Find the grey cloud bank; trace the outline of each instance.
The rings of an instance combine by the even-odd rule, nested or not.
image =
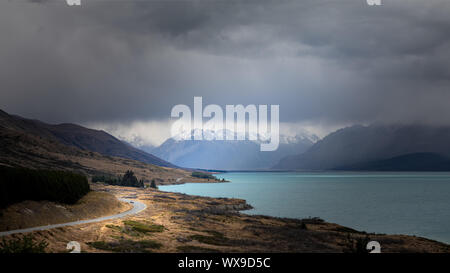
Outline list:
[[[417,1],[384,0],[381,7],[370,7],[363,1],[306,0],[302,1],[95,1],[84,1],[81,7],[68,7],[64,2],[46,1],[13,1],[0,3],[0,108],[9,112],[51,122],[104,123],[150,120],[160,121],[168,119],[172,107],[177,104],[191,104],[193,96],[202,96],[205,104],[280,104],[280,122],[340,124],[383,122],[450,124],[449,92],[450,62],[450,2],[443,0]]]

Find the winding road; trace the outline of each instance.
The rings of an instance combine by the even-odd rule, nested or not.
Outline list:
[[[120,201],[126,202],[133,205],[133,208],[127,211],[114,215],[106,216],[98,218],[85,220],[81,220],[72,222],[57,224],[42,226],[13,230],[0,232],[0,236],[4,236],[19,233],[25,233],[29,232],[46,230],[56,228],[62,227],[79,225],[80,224],[93,223],[120,218],[130,215],[136,214],[146,209],[148,207],[143,203],[138,201],[127,199],[122,198],[118,198],[119,202]]]

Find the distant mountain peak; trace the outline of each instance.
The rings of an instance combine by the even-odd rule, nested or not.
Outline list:
[[[304,133],[298,133],[298,134],[293,136],[289,135],[280,135],[280,143],[290,144],[299,143],[299,142],[307,140],[313,142],[311,143],[316,143],[316,142],[321,139],[316,135],[314,134]]]
[[[205,130],[197,129],[188,134],[184,132],[174,138],[170,138],[158,147],[149,149],[148,151],[165,160],[182,167],[208,169],[235,170],[265,169],[269,168],[279,161],[282,157],[302,152],[315,143],[310,138],[316,140],[315,136],[301,135],[291,137],[285,136],[280,136],[280,144],[278,150],[271,152],[261,152],[259,146],[261,140],[242,140],[227,141],[225,136],[237,136],[234,132],[227,130],[220,130],[224,137],[224,140],[214,140],[213,138],[218,133],[211,130]],[[193,134],[203,134],[203,139],[213,139],[211,140],[193,140]],[[146,150],[146,148],[140,147]]]
[[[171,138],[175,141],[179,141],[194,140],[196,135],[200,138],[205,141],[212,141],[217,140],[221,136],[223,140],[227,140],[228,138],[237,139],[238,137],[243,138],[248,141],[252,141],[258,144],[270,140],[270,134],[261,134],[253,132],[249,132],[245,133],[241,132],[234,132],[230,130],[224,129],[219,130],[201,129],[196,128],[189,131],[185,131]],[[314,134],[311,134],[305,131],[294,135],[288,135],[280,134],[280,143],[287,144],[293,144],[308,140],[313,143],[317,142],[320,138]]]

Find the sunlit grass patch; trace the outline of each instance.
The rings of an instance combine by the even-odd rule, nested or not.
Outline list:
[[[145,234],[134,230],[132,227],[126,225],[122,226],[112,225],[106,225],[106,226],[114,231],[119,232],[122,234],[123,234],[134,237],[141,237],[145,235]]]
[[[210,234],[212,235],[203,235],[197,234],[189,236],[190,239],[198,241],[198,242],[212,245],[225,246],[230,245],[230,240],[221,233],[216,231],[202,231]]]
[[[157,249],[161,248],[162,244],[153,240],[144,240],[140,241],[126,240],[121,240],[114,242],[108,242],[102,241],[88,242],[87,244],[97,249],[114,252],[125,253],[141,253],[152,252],[148,249]]]
[[[165,228],[163,225],[159,225],[150,223],[147,223],[130,220],[126,220],[122,222],[124,223],[124,225],[130,228],[135,231],[143,233],[163,232]]]
[[[121,232],[122,231],[122,227],[115,225],[109,225],[111,224],[105,226],[113,230]]]

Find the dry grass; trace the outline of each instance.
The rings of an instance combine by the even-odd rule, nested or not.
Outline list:
[[[450,252],[449,245],[418,237],[399,235],[368,234],[315,218],[301,220],[247,215],[231,211],[229,209],[245,203],[245,200],[233,199],[198,197],[158,191],[151,189],[143,189],[96,185],[97,190],[105,190],[118,197],[133,196],[149,207],[137,215],[129,216],[125,219],[119,219],[33,233],[37,240],[45,239],[49,243],[48,252],[64,252],[67,242],[75,240],[81,243],[82,251],[87,252],[202,252],[349,252],[349,234],[354,241],[369,236],[371,240],[379,241],[382,247],[382,252]],[[140,232],[148,229],[155,230],[153,225],[164,226],[163,232]],[[127,227],[140,236],[122,232]],[[158,247],[144,247],[150,245],[149,241],[160,243]],[[225,208],[222,212],[219,208]]]
[[[0,222],[0,230],[10,230],[51,224],[62,223],[86,219],[90,219],[108,215],[116,214],[131,208],[130,204],[119,202],[114,195],[104,192],[98,192],[92,191],[85,196],[73,205],[58,204],[53,202],[43,201],[26,201],[12,205],[1,211]]]

